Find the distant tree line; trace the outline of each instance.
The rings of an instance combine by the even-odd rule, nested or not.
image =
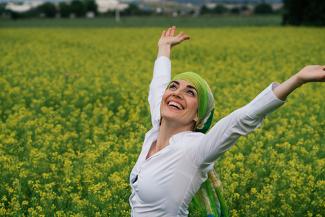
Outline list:
[[[29,11],[22,13],[15,12],[13,11],[9,11],[10,15],[13,19],[19,18],[30,17],[37,17],[41,16],[49,18],[53,18],[57,16],[65,18],[66,17],[74,16],[77,17],[83,17],[85,16],[87,12],[91,12],[95,15],[98,14],[97,7],[95,0],[73,0],[69,3],[65,2],[61,2],[58,4],[54,4],[50,2],[46,2],[34,8]]]
[[[49,18],[60,17],[64,18],[75,17],[86,17],[87,13],[92,12],[94,16],[99,16],[98,7],[95,0],[73,0],[70,2],[60,2],[57,4],[50,2],[46,2],[28,11],[24,12],[17,12],[5,9],[5,4],[0,4],[0,14],[5,14],[3,13],[9,14],[11,18],[16,19],[20,18],[43,17]],[[136,3],[132,3],[125,9],[120,11],[120,15],[124,16],[143,15],[150,15],[154,12],[140,9]],[[115,16],[115,10],[110,10],[100,15],[103,16]]]
[[[222,4],[218,4],[213,8],[209,8],[205,5],[202,6],[200,12],[200,14],[239,14],[243,12],[251,10],[245,5],[242,5],[237,7],[229,8]],[[281,11],[275,11],[273,10],[271,5],[266,3],[262,3],[255,5],[253,10],[252,13],[255,14],[269,14],[278,13]]]
[[[283,0],[284,7],[274,11],[270,4],[263,2],[255,5],[252,11],[249,7],[245,5],[229,8],[222,4],[217,4],[213,9],[204,5],[200,8],[200,14],[204,15],[207,14],[240,14],[244,13],[253,14],[272,14],[276,13],[282,15],[282,25],[308,25],[325,26],[325,0]],[[61,17],[65,18],[72,17],[85,17],[89,12],[93,16],[99,16],[95,0],[73,0],[69,2],[61,2],[57,4],[50,2],[46,2],[26,12],[16,12],[6,9],[4,3],[0,3],[0,15],[6,14],[7,15],[14,19],[32,17],[48,17],[46,18]],[[131,16],[152,15],[156,13],[151,10],[146,10],[139,8],[138,4],[132,2],[129,7],[119,12],[123,16]],[[108,11],[100,16],[114,16],[115,11]]]
[[[144,10],[140,8],[139,8],[138,4],[134,3],[130,3],[127,8],[121,11],[120,10],[120,15],[123,16],[143,16],[152,15],[155,13],[152,11],[148,10]],[[109,11],[105,13],[105,15],[112,16],[114,16],[115,12],[116,11]]]
[[[283,15],[282,24],[287,25],[287,24],[296,25],[307,25],[324,26],[325,24],[325,0],[284,0],[284,11]]]

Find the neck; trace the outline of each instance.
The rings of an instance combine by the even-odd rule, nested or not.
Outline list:
[[[193,125],[185,125],[181,126],[175,123],[168,121],[167,121],[163,118],[160,125],[159,132],[157,140],[156,145],[157,150],[161,150],[163,148],[168,145],[169,139],[174,135],[181,132],[186,131],[192,131]]]

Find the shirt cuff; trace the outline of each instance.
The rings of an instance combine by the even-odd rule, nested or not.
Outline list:
[[[273,89],[277,87],[280,84],[276,82],[273,82],[266,88],[248,104],[247,107],[246,114],[247,112],[249,116],[254,117],[262,117],[275,110],[286,102],[286,100],[284,101],[280,99],[274,94]]]

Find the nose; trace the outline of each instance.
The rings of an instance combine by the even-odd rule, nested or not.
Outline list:
[[[177,98],[178,98],[182,99],[183,97],[181,93],[182,91],[181,92],[180,88],[179,88],[175,91],[174,92],[172,95],[176,97]]]

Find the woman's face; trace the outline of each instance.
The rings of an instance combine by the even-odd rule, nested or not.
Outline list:
[[[162,100],[160,108],[161,116],[163,119],[174,122],[178,125],[182,126],[187,125],[193,125],[193,120],[197,121],[198,101],[198,95],[196,90],[191,84],[184,80],[176,80],[171,82],[165,91],[162,97]]]

